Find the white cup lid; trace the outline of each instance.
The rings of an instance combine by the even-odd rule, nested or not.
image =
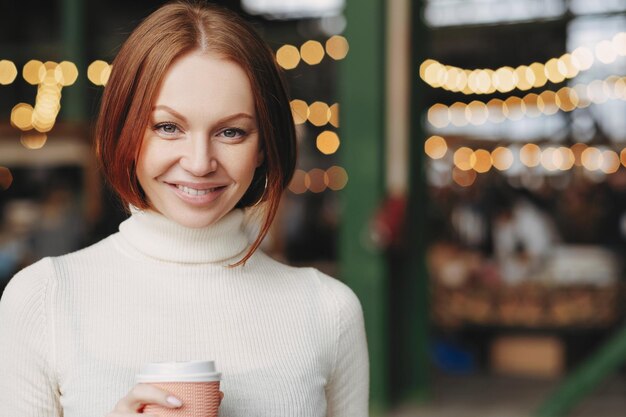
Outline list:
[[[207,382],[220,381],[221,377],[221,373],[217,372],[214,361],[173,361],[171,362],[154,362],[146,364],[141,368],[140,373],[136,375],[137,382]]]

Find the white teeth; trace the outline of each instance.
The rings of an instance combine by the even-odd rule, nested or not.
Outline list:
[[[194,196],[201,195],[199,196],[205,195],[215,190],[215,188],[213,188],[202,190],[192,188],[181,185],[176,185],[177,188],[182,191],[190,195]]]

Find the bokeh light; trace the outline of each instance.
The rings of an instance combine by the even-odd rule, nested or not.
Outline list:
[[[503,147],[498,147],[492,151],[491,156],[493,162],[493,166],[500,171],[504,171],[510,169],[514,161],[514,156],[510,149]]]
[[[322,126],[328,123],[330,119],[330,110],[329,106],[325,103],[320,101],[316,101],[309,106],[309,115],[308,119],[313,125],[318,126]]]
[[[494,85],[498,91],[506,93],[514,89],[516,84],[517,78],[515,74],[514,69],[510,67],[501,67],[496,70],[493,81]]]
[[[44,78],[46,74],[46,69],[44,65],[41,61],[35,60],[30,60],[24,65],[22,73],[23,77],[29,84],[33,85],[37,85],[43,82]]]
[[[322,154],[329,155],[335,153],[338,149],[340,145],[340,141],[338,136],[335,132],[329,131],[324,131],[317,136],[316,143],[317,148]]]
[[[461,102],[455,102],[450,106],[449,111],[451,123],[455,126],[460,127],[467,126],[468,122],[465,111],[466,107],[466,104]]]
[[[7,190],[11,185],[13,181],[13,176],[10,170],[6,167],[0,166],[0,189],[5,190]]]
[[[523,145],[520,151],[520,160],[525,166],[530,167],[535,167],[540,164],[541,158],[541,150],[538,145],[530,143]]]
[[[505,106],[503,111],[507,118],[511,120],[519,120],[523,118],[525,113],[525,105],[522,99],[516,96],[512,96],[507,98],[504,102]]]
[[[564,147],[558,147],[554,153],[553,156],[554,161],[557,168],[563,171],[571,169],[574,165],[575,161],[575,157],[574,153],[570,148]]]
[[[581,160],[582,166],[586,169],[590,171],[595,171],[600,169],[602,165],[603,157],[602,152],[598,149],[594,147],[589,147],[583,151],[581,155]]]
[[[465,110],[465,115],[467,119],[471,124],[476,125],[482,125],[487,121],[488,117],[488,109],[485,103],[475,100],[468,104]]]
[[[552,58],[546,62],[545,67],[545,74],[549,81],[553,83],[559,83],[564,81],[565,77],[559,70],[559,62],[556,58]]]
[[[531,89],[533,87],[535,80],[535,76],[532,70],[528,66],[522,65],[515,69],[515,75],[518,81],[517,88],[524,91]]]
[[[43,133],[33,130],[27,132],[23,132],[21,135],[20,140],[23,146],[28,149],[34,150],[42,148],[45,144],[47,140],[47,134]]]
[[[295,124],[304,124],[308,120],[309,114],[309,107],[307,103],[302,100],[295,99],[290,102],[290,105]]]
[[[523,99],[525,110],[526,116],[531,117],[536,117],[541,116],[541,112],[539,108],[539,96],[534,93],[528,93]]]
[[[435,159],[439,159],[445,156],[448,148],[446,141],[441,136],[433,135],[425,141],[424,148],[426,153],[430,158]]]
[[[330,113],[329,123],[333,126],[337,128],[339,127],[339,103],[335,103],[329,107]]]
[[[282,68],[287,69],[291,69],[296,68],[299,63],[301,58],[299,50],[295,46],[291,45],[284,45],[280,47],[276,53],[276,58],[277,62]]]
[[[0,60],[0,85],[7,85],[13,83],[17,76],[17,69],[15,65],[12,61],[6,60]]]
[[[292,193],[297,194],[301,194],[307,191],[307,187],[305,183],[306,172],[300,169],[296,169],[293,176],[288,188]]]
[[[314,65],[320,63],[324,56],[325,52],[323,47],[321,43],[317,41],[309,40],[302,45],[300,49],[300,54],[303,61],[310,65]]]
[[[461,147],[455,151],[453,158],[455,166],[459,169],[463,171],[472,170],[471,157],[473,153],[472,149],[465,147]]]
[[[470,165],[476,172],[481,173],[486,173],[491,169],[492,165],[491,153],[488,151],[483,149],[479,149],[474,151],[470,158]]]
[[[455,183],[463,187],[468,187],[474,184],[477,176],[476,171],[472,170],[467,171],[454,167],[452,173],[452,178]]]
[[[505,110],[506,106],[502,100],[498,98],[490,100],[487,104],[488,112],[488,120],[493,123],[498,123],[503,122],[506,118]]]
[[[108,65],[102,70],[100,78],[101,85],[106,86],[107,84],[111,73],[112,67],[111,65]]]
[[[557,64],[557,69],[565,78],[570,79],[575,77],[579,72],[577,63],[577,59],[570,54],[566,53],[559,58]]]
[[[319,168],[315,168],[308,172],[305,176],[305,184],[310,191],[314,193],[319,193],[323,192],[326,188],[325,179],[325,171]]]
[[[585,47],[579,47],[572,51],[572,56],[579,70],[582,71],[589,69],[594,63],[594,58],[593,54],[589,48]]]
[[[12,108],[10,119],[11,125],[19,129],[24,131],[29,130],[33,128],[33,108],[31,105],[24,103],[20,103]]]
[[[438,128],[442,128],[448,126],[450,122],[450,112],[447,106],[437,103],[429,108],[427,114],[427,118],[430,124]]]
[[[349,45],[347,40],[344,36],[336,35],[331,37],[327,40],[325,44],[326,52],[332,59],[339,60],[345,58],[347,54],[349,49]]]
[[[599,61],[605,64],[609,64],[615,61],[617,57],[617,53],[614,47],[612,42],[607,40],[603,40],[596,45],[594,49],[595,55]]]
[[[543,86],[547,83],[547,79],[545,71],[545,67],[542,63],[534,62],[529,67],[533,74],[534,78],[534,82],[533,86],[537,88]]]
[[[540,163],[546,170],[550,171],[554,171],[558,169],[555,160],[554,156],[556,148],[552,147],[547,147],[541,151],[540,158]]]
[[[615,173],[619,169],[620,165],[620,158],[617,153],[612,150],[606,150],[602,152],[602,160],[600,168],[605,174],[610,174]]]
[[[338,191],[344,188],[347,184],[348,180],[348,176],[346,171],[344,168],[337,166],[332,166],[326,171],[325,176],[325,182],[329,189],[334,191]]]
[[[78,70],[75,64],[68,61],[64,61],[59,64],[55,70],[55,78],[60,85],[67,86],[73,85],[78,77]]]
[[[98,85],[105,85],[103,82],[103,72],[110,66],[107,62],[100,60],[96,60],[89,65],[87,73],[88,78],[93,84]]]

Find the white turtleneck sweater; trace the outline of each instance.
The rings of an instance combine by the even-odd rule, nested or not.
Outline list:
[[[317,416],[364,417],[368,415],[369,368],[362,309],[354,293],[344,284],[312,268],[295,268],[278,263],[259,251],[242,267],[226,267],[240,259],[250,244],[242,228],[244,213],[236,209],[215,224],[203,229],[187,229],[154,212],[137,212],[120,225],[120,231],[90,247],[65,256],[44,259],[18,273],[7,286],[0,302],[0,417],[104,417],[135,384],[135,375],[146,361],[214,360],[223,375],[221,390],[226,394],[220,408],[220,417],[309,417]]]

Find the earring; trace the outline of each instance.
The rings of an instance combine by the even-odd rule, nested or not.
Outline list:
[[[263,192],[257,202],[256,202],[251,206],[249,207],[255,207],[259,205],[262,201],[267,191],[268,181],[268,175],[266,171],[265,176],[265,182]]]

